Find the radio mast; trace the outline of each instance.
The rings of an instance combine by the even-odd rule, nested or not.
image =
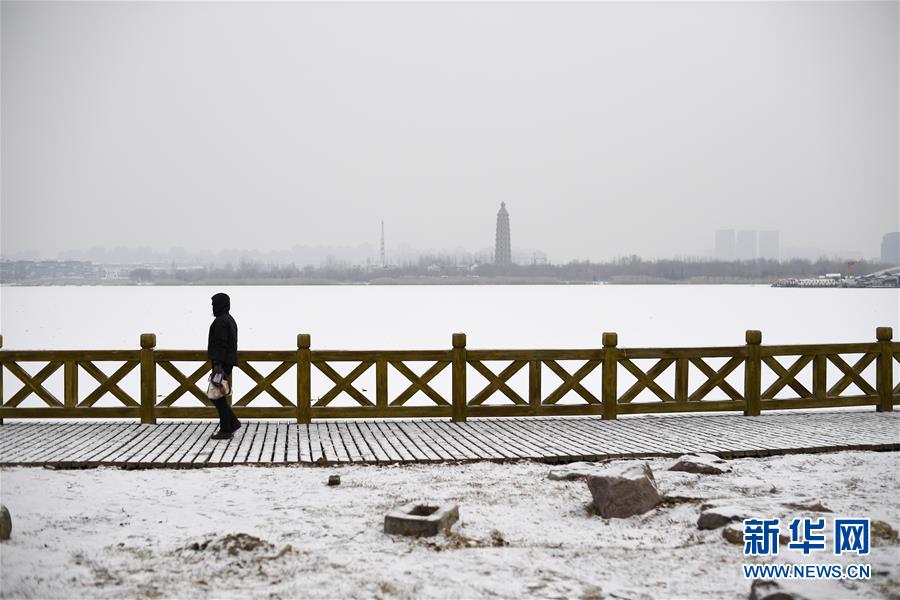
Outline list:
[[[381,232],[380,253],[381,268],[386,268],[385,246],[384,229],[384,223],[382,219],[381,224]]]

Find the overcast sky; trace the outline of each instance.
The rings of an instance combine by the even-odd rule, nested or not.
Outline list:
[[[284,249],[296,245],[378,243],[379,221],[385,220],[389,245],[479,250],[493,245],[496,211],[504,200],[510,213],[513,246],[543,249],[553,261],[635,254],[651,257],[706,253],[717,228],[777,229],[785,246],[816,246],[827,251],[855,250],[877,257],[883,233],[900,229],[898,86],[898,2],[585,3],[2,3],[2,255],[34,251],[53,258],[59,251],[97,246]]]

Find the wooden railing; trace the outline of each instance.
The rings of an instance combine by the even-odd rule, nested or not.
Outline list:
[[[556,350],[468,350],[464,333],[453,334],[451,349],[366,351],[312,350],[309,334],[298,334],[296,351],[240,351],[236,371],[246,383],[235,377],[237,394],[230,400],[239,418],[289,418],[301,423],[323,418],[447,417],[464,422],[468,416],[597,415],[613,420],[620,414],[709,411],[734,411],[753,416],[765,410],[862,406],[875,406],[878,411],[891,411],[900,398],[894,364],[900,361],[900,344],[892,342],[892,328],[880,327],[871,343],[763,346],[760,331],[747,331],[744,346],[681,348],[618,348],[617,333],[603,333],[601,348]],[[205,351],[157,349],[155,334],[142,334],[139,350],[57,351],[4,351],[0,342],[0,424],[4,418],[139,418],[145,424],[163,418],[211,418],[217,415],[204,390],[210,367]],[[3,391],[3,376],[7,372],[22,385],[15,392]],[[49,382],[62,368],[61,399],[51,391]],[[364,388],[361,378],[374,372],[374,384]],[[160,394],[161,376],[172,381]],[[449,375],[449,383],[436,384],[440,375]],[[179,363],[196,363],[185,372]],[[115,363],[104,371],[97,363]]]

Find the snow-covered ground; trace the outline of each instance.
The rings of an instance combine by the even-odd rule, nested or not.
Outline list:
[[[700,531],[695,527],[702,503],[748,506],[762,517],[817,516],[785,505],[819,503],[835,512],[819,516],[870,517],[900,530],[899,453],[847,452],[730,460],[733,472],[719,476],[666,471],[673,459],[650,459],[660,490],[669,500],[643,516],[607,520],[592,514],[586,482],[548,480],[549,466],[535,463],[393,466],[299,467],[129,471],[105,468],[79,471],[15,468],[1,470],[2,500],[13,516],[13,538],[0,545],[0,596],[11,598],[143,597],[476,598],[480,597],[653,598],[747,598],[750,585],[741,572],[742,548],[723,539],[722,530]],[[896,597],[900,588],[900,546],[877,536],[870,556],[861,559],[814,552],[806,563],[871,563],[872,580],[855,583],[802,584],[814,598]],[[392,508],[412,500],[459,503],[461,519],[446,536],[417,539],[383,535],[383,515]],[[783,550],[777,562],[805,561],[801,553]],[[340,487],[325,486],[329,473],[343,477]]]

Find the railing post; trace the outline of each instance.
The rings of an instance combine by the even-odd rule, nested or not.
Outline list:
[[[618,397],[617,388],[617,370],[618,366],[617,333],[611,332],[602,333],[603,353],[601,399],[603,406],[603,414],[602,418],[605,420],[615,420],[617,417],[617,401]]]
[[[893,409],[893,359],[892,340],[893,332],[891,327],[878,327],[876,330],[876,338],[880,345],[880,355],[878,359],[877,380],[877,386],[879,394],[879,402],[876,408],[877,412],[891,412]]]
[[[457,422],[465,422],[467,417],[466,380],[466,335],[463,333],[453,333],[452,338],[452,421]]]
[[[308,424],[311,420],[311,355],[310,351],[311,337],[309,334],[297,334],[297,354],[296,358],[297,366],[297,422],[301,424]]]
[[[78,400],[78,363],[74,360],[67,360],[64,364],[64,404],[65,408],[76,408]]]
[[[537,414],[541,407],[542,395],[541,378],[542,360],[529,360],[529,406],[532,414]]]
[[[387,359],[380,357],[375,361],[376,375],[376,416],[388,416],[388,366]]]
[[[145,333],[140,335],[140,343],[141,347],[140,356],[141,390],[141,423],[150,424],[156,424],[155,408],[156,404],[156,369],[154,351],[156,344],[156,335],[152,333]]]
[[[744,415],[749,416],[759,416],[761,411],[760,397],[761,391],[761,350],[762,332],[757,330],[746,330],[745,339],[748,351],[748,355],[745,364],[744,392],[745,400],[745,408]]]
[[[0,362],[0,405],[2,405],[4,400],[3,391],[3,366]],[[0,350],[2,350],[3,340],[2,334],[0,337]],[[0,425],[2,425],[4,420],[0,416]]]

